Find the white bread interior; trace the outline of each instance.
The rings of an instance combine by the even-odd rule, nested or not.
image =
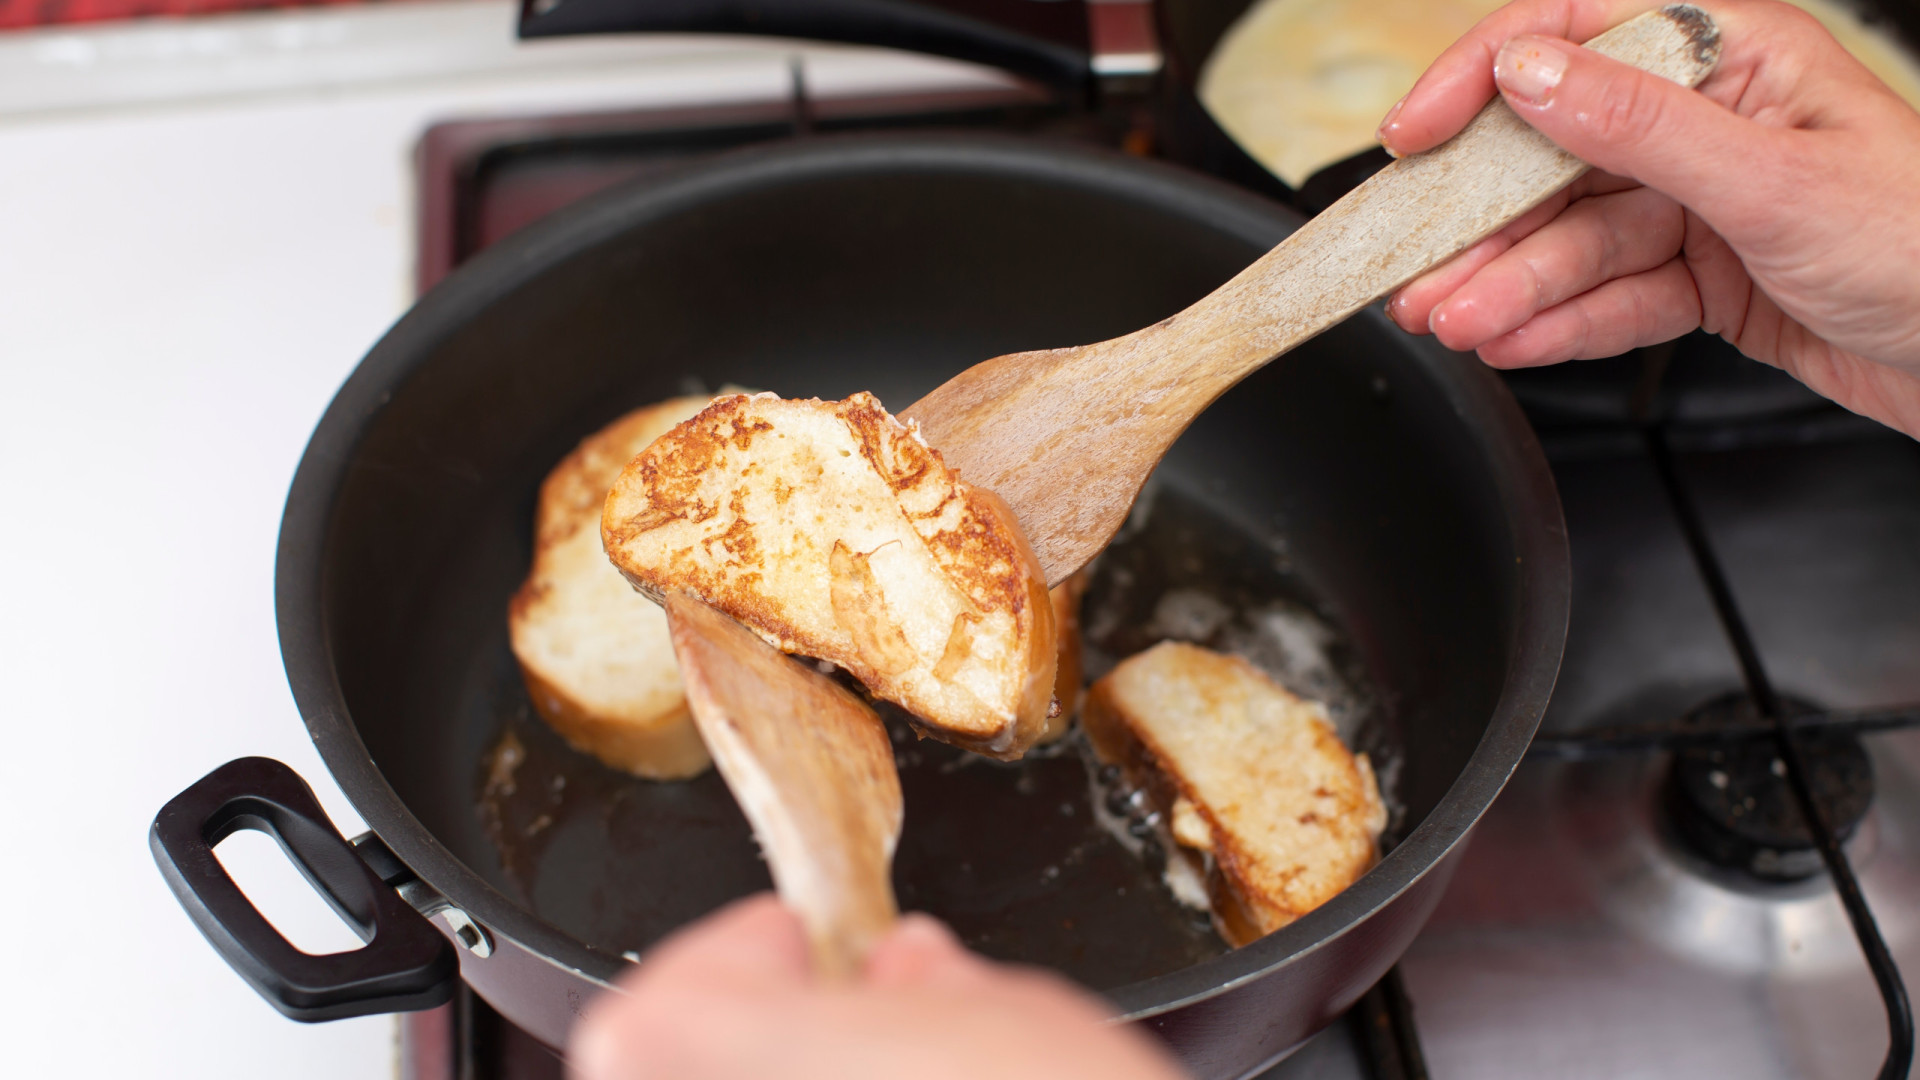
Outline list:
[[[1131,782],[1147,791],[1184,853],[1204,865],[1216,928],[1236,947],[1266,935],[1309,912],[1354,882],[1374,863],[1386,813],[1368,758],[1351,753],[1336,736],[1322,705],[1293,696],[1245,660],[1181,642],[1164,642],[1119,664],[1091,688],[1081,720],[1100,759],[1121,766]]]
[[[662,434],[706,407],[710,396],[676,398],[631,412],[581,442],[547,477],[541,488],[535,519],[535,548],[531,571],[509,606],[510,641],[536,710],[567,742],[613,767],[650,779],[678,779],[700,774],[710,765],[709,755],[689,713],[664,614],[658,605],[633,590],[602,550],[599,525],[607,494],[625,464]]]
[[[602,531],[606,553],[636,587],[654,598],[682,590],[735,617],[782,651],[829,660],[847,669],[873,692],[913,713],[923,733],[1003,760],[1020,756],[1045,730],[1056,665],[1053,611],[1039,563],[1004,502],[966,483],[912,429],[892,418],[870,394],[858,393],[843,401],[785,400],[771,394],[725,396],[670,432],[627,465],[606,500]]]

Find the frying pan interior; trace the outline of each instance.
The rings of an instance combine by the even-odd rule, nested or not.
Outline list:
[[[416,868],[450,852],[462,880],[434,880],[496,926],[514,904],[607,954],[642,949],[673,926],[768,882],[745,826],[716,776],[660,785],[616,776],[564,747],[532,718],[505,639],[505,605],[528,565],[532,508],[541,476],[583,436],[631,407],[725,382],[796,396],[840,397],[865,388],[898,410],[967,365],[1003,352],[1102,340],[1175,313],[1254,260],[1298,222],[1288,211],[1201,179],[1116,159],[1001,140],[838,140],[744,156],[660,186],[615,191],[492,251],[426,300],[370,357],[334,407],[362,409],[319,558],[326,645],[352,725],[382,777],[431,839],[381,833]],[[1370,310],[1254,376],[1199,419],[1154,482],[1228,526],[1248,554],[1340,630],[1340,656],[1370,688],[1366,744],[1385,759],[1406,832],[1425,820],[1466,767],[1504,688],[1520,602],[1514,535],[1492,473],[1503,450],[1475,427],[1473,395],[1487,392],[1471,362],[1410,341]],[[1071,754],[1010,770],[902,739],[908,813],[898,875],[903,903],[944,915],[987,952],[1052,965],[1106,990],[1211,960],[1221,947],[1089,818],[1086,778]]]

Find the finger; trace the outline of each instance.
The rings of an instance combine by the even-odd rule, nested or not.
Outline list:
[[[1491,236],[1404,286],[1388,302],[1388,315],[1406,332],[1423,335],[1431,332],[1430,318],[1434,307],[1468,283],[1479,270],[1510,249],[1514,244],[1550,221],[1565,208],[1575,189],[1570,187]]]
[[[582,1080],[636,1080],[680,1074],[675,1056],[689,1044],[698,1045],[719,1037],[710,1032],[695,1032],[689,1025],[724,1025],[727,1019],[695,1004],[714,995],[737,1001],[742,993],[780,992],[805,986],[814,977],[804,931],[797,917],[768,892],[737,901],[674,933],[655,946],[635,969],[621,978],[618,991],[597,996],[572,1034],[568,1051],[569,1069]]]
[[[1671,340],[1700,325],[1700,300],[1686,263],[1676,258],[1651,271],[1615,280],[1538,314],[1520,327],[1479,347],[1479,356],[1492,367],[1507,369],[1541,366],[1569,360],[1615,356],[1636,347]]]
[[[1779,173],[1767,165],[1780,156],[1779,133],[1744,119],[1693,90],[1561,40],[1543,37],[1520,37],[1506,43],[1499,52],[1494,73],[1501,92],[1516,113],[1563,148],[1599,168],[1640,182],[1702,212],[1712,224],[1715,210],[1743,212],[1764,188],[1751,178]]]
[[[1432,333],[1431,318],[1435,308],[1469,282],[1475,274],[1510,248],[1513,242],[1503,234],[1496,234],[1404,286],[1388,300],[1387,309],[1390,318],[1405,332],[1422,336]]]
[[[1576,201],[1565,212],[1488,263],[1431,310],[1429,328],[1449,349],[1472,350],[1522,325],[1538,313],[1617,278],[1629,276],[1658,267],[1680,252],[1686,233],[1685,214],[1678,204],[1657,192],[1644,187]]]
[[[1696,214],[1688,210],[1683,254],[1700,295],[1703,330],[1726,339],[1751,357],[1772,363],[1772,338],[1755,316],[1779,310],[1764,293],[1758,293],[1748,270],[1738,254]]]
[[[893,930],[873,947],[865,963],[864,974],[868,982],[882,986],[935,985],[954,986],[983,980],[989,968],[985,962],[967,950],[943,923],[927,915],[914,913],[903,916]]]
[[[650,981],[739,988],[772,988],[810,983],[815,975],[804,930],[797,916],[770,893],[762,893],[733,903],[675,932],[653,948],[641,962],[638,974],[628,981],[637,986]]]
[[[1898,97],[1831,35],[1816,17],[1788,2],[1725,6],[1715,3],[1712,15],[1721,32],[1722,54],[1718,66],[1698,91],[1731,110],[1765,125],[1782,128],[1846,126],[1864,95]]]
[[[934,918],[918,913],[904,916],[889,935],[876,944],[867,959],[865,973],[868,985],[940,993],[978,994],[985,991],[1004,1002],[1025,1002],[1028,1010],[1042,1009],[1063,1018],[1096,1024],[1109,1016],[1112,1011],[1097,999],[1052,972],[993,962],[966,949],[948,927]]]
[[[1498,232],[1397,290],[1388,303],[1388,313],[1403,330],[1416,334],[1430,334],[1430,317],[1434,306],[1449,297],[1470,279],[1475,272],[1524,238],[1550,222],[1572,202],[1593,195],[1638,187],[1634,181],[1593,170]]]
[[[1520,0],[1489,14],[1435,60],[1404,99],[1389,112],[1377,134],[1383,145],[1397,156],[1424,151],[1454,136],[1495,93],[1493,70],[1495,57],[1504,43],[1521,35],[1538,35],[1584,41],[1633,16],[1660,6],[1659,0]]]

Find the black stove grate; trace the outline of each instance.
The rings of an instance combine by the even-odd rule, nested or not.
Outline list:
[[[1870,710],[1811,710],[1783,700],[1768,672],[1674,452],[1675,423],[1660,415],[1662,392],[1675,346],[1641,351],[1642,374],[1627,403],[1628,420],[1581,436],[1590,441],[1630,435],[1637,438],[1654,468],[1711,604],[1736,658],[1749,708],[1719,711],[1713,723],[1700,723],[1698,713],[1654,723],[1607,725],[1564,733],[1543,733],[1534,743],[1529,756],[1580,759],[1609,754],[1674,750],[1766,739],[1774,746],[1797,811],[1844,908],[1885,1007],[1889,1034],[1887,1055],[1878,1074],[1881,1080],[1903,1080],[1910,1075],[1915,1046],[1912,1010],[1904,982],[1832,822],[1816,797],[1805,749],[1809,738],[1920,726],[1920,704]],[[1825,411],[1804,417],[1764,417],[1759,424],[1774,438],[1796,424],[1808,427],[1802,439],[1835,425]],[[1681,435],[1695,442],[1700,433],[1688,430]]]
[[[1845,909],[1888,1013],[1889,1049],[1878,1076],[1883,1080],[1906,1080],[1914,1054],[1914,1028],[1910,1002],[1902,978],[1841,844],[1812,790],[1808,766],[1801,750],[1808,725],[1796,725],[1768,674],[1693,500],[1675,464],[1663,425],[1649,422],[1644,429],[1647,446],[1718,616],[1737,657],[1747,692],[1771,728],[1771,735],[1801,815]],[[1892,716],[1920,717],[1920,708],[1893,711]]]
[[[1357,1003],[1346,1017],[1361,1048],[1371,1077],[1375,1080],[1430,1080],[1414,1019],[1412,1005],[1397,965]]]

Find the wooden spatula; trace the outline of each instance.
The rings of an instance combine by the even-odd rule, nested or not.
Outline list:
[[[1578,177],[1588,167],[1533,131],[1496,98],[1457,137],[1432,151],[1393,163],[1206,298],[1160,323],[1106,343],[1002,356],[969,369],[904,412],[971,482],[993,490],[1012,505],[1052,584],[1060,583],[1097,554],[1118,528],[1152,469],[1194,417],[1228,388],[1264,364],[1508,224]],[[902,822],[902,797],[885,729],[872,710],[836,684],[779,653],[733,619],[680,593],[664,602],[691,709],[719,769],[755,830],[782,898],[802,915],[820,969],[833,975],[850,974],[897,914],[888,870]],[[1638,17],[1586,43],[1597,51],[1693,87],[1712,71],[1720,53],[1717,29],[1699,9],[1678,5]]]
[[[783,901],[798,913],[808,933],[817,969],[832,978],[855,973],[868,948],[895,921],[897,907],[890,880],[890,863],[902,825],[903,803],[897,770],[885,727],[871,708],[833,681],[781,653],[727,615],[678,592],[665,600],[671,635],[693,717],[718,768],[752,826]]]
[[[1096,555],[1117,531],[1153,468],[1188,424],[1221,394],[1254,370],[1504,227],[1577,178],[1589,168],[1522,121],[1497,97],[1460,134],[1438,148],[1392,163],[1217,290],[1180,313],[1132,334],[1097,344],[1001,356],[972,367],[904,411],[968,482],[992,490],[1011,505],[1051,584],[1058,584]],[[1586,47],[1688,86],[1697,86],[1718,63],[1719,34],[1710,17],[1693,6],[1675,5],[1639,16],[1587,42]]]

